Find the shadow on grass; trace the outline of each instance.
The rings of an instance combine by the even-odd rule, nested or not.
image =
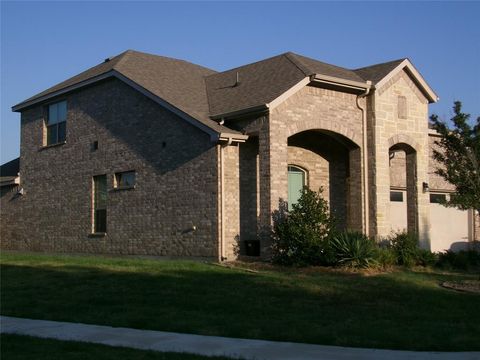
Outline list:
[[[1,311],[2,315],[190,333],[348,346],[418,350],[480,350],[480,314],[478,307],[480,296],[449,291],[437,286],[438,282],[464,279],[462,275],[403,272],[370,276],[332,273],[290,274],[283,272],[263,272],[255,274],[200,264],[175,267],[164,266],[160,263],[157,270],[139,269],[130,272],[126,266],[111,270],[85,266],[28,266],[2,265],[1,280]]]

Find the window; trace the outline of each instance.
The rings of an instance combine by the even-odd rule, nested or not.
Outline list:
[[[446,200],[446,194],[439,194],[431,193],[430,196],[430,203],[438,203],[440,204],[445,202]]]
[[[390,194],[390,201],[393,202],[403,202],[403,192],[399,191],[391,191]]]
[[[105,175],[93,176],[93,233],[106,233],[107,211],[107,176]]]
[[[290,212],[293,208],[293,205],[298,203],[299,198],[301,197],[303,188],[306,184],[306,171],[299,167],[293,165],[289,165],[288,168],[288,209]]]
[[[46,146],[60,143],[65,142],[66,138],[66,127],[67,109],[67,105],[66,101],[63,101],[48,105],[48,108],[46,122]]]
[[[406,119],[407,117],[407,100],[405,96],[398,96],[398,110],[397,108],[398,114],[398,118],[401,119]]]
[[[120,172],[115,174],[114,185],[116,189],[128,188],[132,188],[135,186],[136,180],[136,175],[135,171],[128,171],[126,172]]]

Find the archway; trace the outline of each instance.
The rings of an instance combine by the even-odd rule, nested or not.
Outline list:
[[[402,231],[406,230],[410,233],[414,234],[418,234],[418,220],[417,181],[417,156],[415,148],[410,144],[402,142],[390,146],[389,151],[390,190],[390,226],[392,231]]]
[[[290,202],[298,199],[299,194],[293,193],[298,191],[298,185],[302,180],[302,174],[298,172],[291,172],[290,169],[297,171],[303,171],[304,182],[310,189],[317,191],[323,189],[322,196],[328,201],[331,213],[336,218],[339,229],[349,228],[362,231],[361,162],[360,148],[354,142],[342,135],[331,131],[317,129],[303,131],[290,136],[288,142],[289,185],[288,189],[289,209],[291,209]]]

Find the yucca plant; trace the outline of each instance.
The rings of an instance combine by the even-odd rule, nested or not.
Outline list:
[[[353,267],[361,268],[372,266],[375,262],[375,249],[376,247],[374,241],[367,236],[359,232],[353,231],[344,231],[333,236],[331,242],[331,246],[335,254],[338,264]]]

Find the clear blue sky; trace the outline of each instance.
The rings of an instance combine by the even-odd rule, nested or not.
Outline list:
[[[217,70],[223,70],[289,51],[348,68],[355,68],[408,56],[442,100],[430,109],[445,119],[450,118],[453,99],[463,100],[465,110],[475,118],[480,115],[480,2],[344,2],[340,3],[318,2],[182,2],[178,3],[152,2],[110,2],[1,2],[1,164],[19,155],[19,113],[11,113],[11,106],[126,49],[131,49],[183,59]]]

